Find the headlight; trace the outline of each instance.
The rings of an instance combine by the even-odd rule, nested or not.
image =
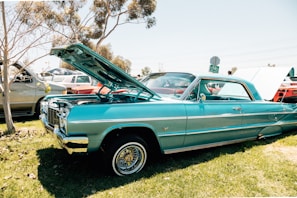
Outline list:
[[[67,119],[65,118],[60,118],[59,120],[59,124],[60,130],[62,130],[65,134],[67,130]]]
[[[69,113],[69,109],[65,108],[60,108],[59,111],[59,125],[60,129],[64,131],[66,134],[67,127],[66,129],[67,125],[67,118]]]
[[[69,113],[69,109],[65,108],[60,108],[59,111],[59,117],[66,118],[67,117]]]

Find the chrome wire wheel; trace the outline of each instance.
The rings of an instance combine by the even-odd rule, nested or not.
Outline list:
[[[115,152],[112,159],[112,168],[115,173],[120,176],[131,175],[131,174],[139,172],[143,168],[146,163],[147,159],[147,151],[146,149],[141,143],[137,142],[129,142],[119,147]]]

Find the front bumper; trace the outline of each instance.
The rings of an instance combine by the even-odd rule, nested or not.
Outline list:
[[[63,133],[62,133],[57,125],[56,124],[54,128],[48,124],[45,114],[41,114],[40,116],[40,120],[41,120],[46,130],[52,133],[58,141],[61,147],[65,149],[66,149],[69,154],[87,152],[88,145],[89,141],[87,137],[83,136],[67,136]]]

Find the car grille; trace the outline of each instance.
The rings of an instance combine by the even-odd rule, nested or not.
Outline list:
[[[56,123],[58,126],[59,122],[59,118],[57,114],[58,114],[58,111],[55,109],[53,109],[49,108],[47,114],[47,116],[48,124],[52,126],[53,128]]]

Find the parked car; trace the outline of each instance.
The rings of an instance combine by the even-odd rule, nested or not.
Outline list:
[[[70,92],[73,94],[95,94],[99,91],[100,87],[95,85],[87,85],[85,86],[76,86],[71,88]]]
[[[39,76],[42,80],[47,81],[51,81],[58,82],[63,81],[65,77],[69,77],[71,75],[84,74],[80,71],[75,70],[71,70],[64,68],[56,68],[43,72],[40,73]]]
[[[69,92],[71,92],[73,94],[94,94],[98,93],[98,92],[103,85],[99,82],[98,81],[93,79],[92,82],[92,83],[93,84],[89,85],[73,86]]]
[[[17,62],[9,67],[9,77],[12,82],[10,85],[10,104],[13,117],[26,116],[39,116],[40,108],[40,102],[43,98],[45,96],[49,94],[66,94],[66,87],[64,86],[49,82],[45,82],[39,79],[35,74],[30,68],[25,68],[21,62]],[[4,118],[3,102],[2,93],[0,95],[0,118]],[[4,77],[3,75],[0,79],[1,86],[3,84],[2,80]],[[2,62],[0,62],[0,66],[2,67]],[[4,69],[1,67],[1,71]]]
[[[82,73],[82,74],[71,75],[67,76],[61,81],[60,81],[56,83],[61,84],[67,87],[67,93],[72,93],[72,88],[80,86],[91,86],[92,84],[92,78],[88,75]]]
[[[92,81],[93,81],[91,77],[83,73],[79,73],[81,74],[67,75],[59,75],[54,77],[51,81],[46,81],[49,82],[54,82],[57,84],[59,84],[64,86],[67,88],[67,92],[68,94],[72,93],[72,88],[73,88],[77,87],[82,86],[86,88],[92,86]]]
[[[273,99],[273,101],[278,102],[295,103],[297,103],[297,77],[286,77],[285,79],[279,88],[275,95]]]
[[[74,44],[66,47],[54,48],[49,53],[58,57],[101,82],[110,91],[104,94],[83,95],[49,96],[44,99],[41,106],[41,114],[40,118],[46,129],[56,136],[60,145],[70,153],[92,152],[101,151],[103,155],[102,160],[111,171],[120,176],[125,176],[137,173],[142,170],[149,159],[157,153],[168,154],[225,145],[274,136],[297,128],[297,105],[264,101],[253,84],[246,80],[231,76],[207,75],[197,75],[182,93],[174,98],[163,97],[158,94],[82,44]],[[213,84],[220,84],[220,89],[215,92],[210,91],[208,87]]]
[[[55,68],[48,70],[45,72],[43,73],[49,73],[53,75],[69,75],[80,74],[81,72],[76,70],[72,70],[65,68]]]

